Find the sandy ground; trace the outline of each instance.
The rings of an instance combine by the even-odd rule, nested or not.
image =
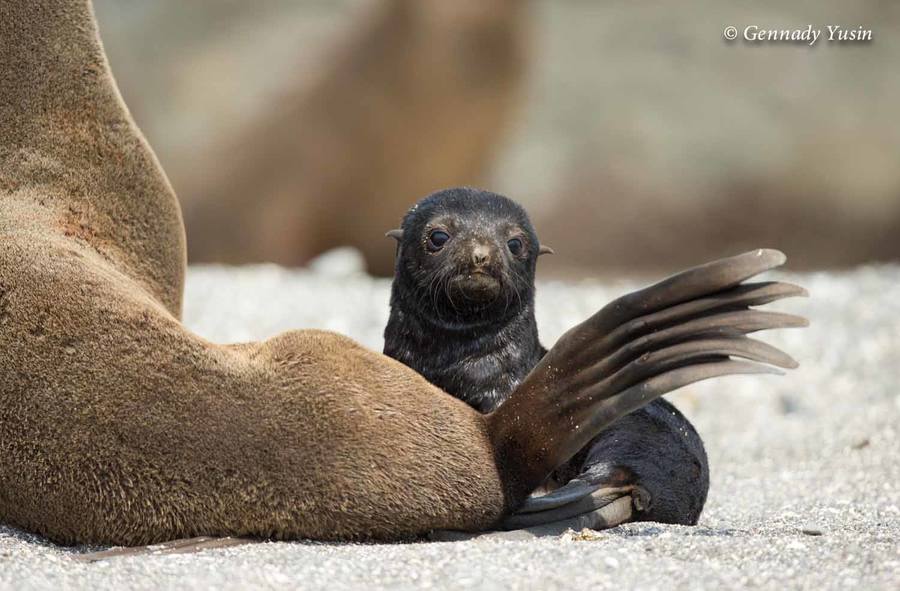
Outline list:
[[[770,334],[767,340],[786,349],[801,362],[801,368],[784,377],[733,377],[686,388],[669,397],[693,420],[706,442],[713,473],[708,505],[697,528],[637,523],[600,533],[518,542],[481,541],[379,545],[341,545],[310,543],[265,543],[197,554],[118,559],[87,565],[72,560],[73,549],[59,548],[33,536],[0,525],[0,589],[101,588],[360,588],[434,588],[479,587],[505,589],[620,588],[660,589],[681,588],[900,588],[900,313],[900,267],[885,266],[844,273],[787,276],[811,290],[811,299],[781,303],[777,308],[807,315],[811,328]],[[188,326],[217,342],[269,337],[288,328],[317,327],[340,331],[380,350],[382,329],[387,317],[388,284],[355,271],[352,257],[338,255],[320,263],[318,271],[290,271],[269,266],[241,268],[192,268],[188,280],[185,315]],[[538,317],[544,341],[549,345],[561,332],[634,284],[543,282],[538,289]]]

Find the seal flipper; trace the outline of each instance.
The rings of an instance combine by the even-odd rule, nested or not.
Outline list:
[[[543,518],[543,523],[558,523],[558,509],[563,508],[573,516],[567,520],[572,528],[594,519],[592,529],[613,527],[623,522],[605,516],[603,508],[579,511],[580,504],[598,490],[621,491],[607,502],[630,496],[632,501],[625,521],[651,521],[689,525],[696,524],[705,503],[709,482],[708,462],[702,440],[692,425],[677,409],[664,399],[658,399],[612,424],[556,473],[557,480],[567,484],[544,495],[530,497],[515,514],[503,522],[504,528],[518,528],[537,523],[534,517]],[[803,288],[788,283],[765,282],[742,284],[707,298],[696,299],[640,318],[625,325],[618,331],[617,338],[653,331],[665,332],[674,337],[692,322],[724,312],[740,312],[784,298],[807,295]],[[794,366],[794,361],[765,346],[757,351],[783,367]],[[686,345],[692,349],[702,341],[687,341]],[[631,485],[634,490],[621,492],[622,485]],[[524,515],[538,513],[526,522],[521,519]],[[759,345],[743,342],[741,346],[748,345],[755,349]]]
[[[571,413],[573,428],[587,436],[558,466],[566,462],[593,439],[592,435],[615,430],[615,422],[666,393],[686,385],[713,377],[743,373],[782,373],[777,370],[753,361],[790,368],[797,366],[793,360],[774,349],[746,339],[743,334],[766,329],[806,326],[806,320],[795,316],[750,310],[749,306],[764,304],[785,297],[806,294],[802,289],[786,284],[742,284],[746,279],[782,264],[785,256],[777,251],[760,250],[704,265],[674,276],[655,285],[615,300],[594,316],[565,334],[527,377],[520,390],[543,391],[561,389],[573,393],[559,401],[563,407],[573,407],[590,400],[593,409],[585,414],[571,408],[561,409]],[[530,416],[534,410],[512,398],[492,414]],[[522,466],[523,480],[534,484],[537,470],[531,466]],[[746,358],[752,362],[732,360],[732,356]],[[557,504],[552,494],[545,504]],[[590,488],[582,488],[584,495],[591,494]],[[549,513],[548,520],[557,517],[558,513]],[[573,495],[572,489],[559,494]],[[572,437],[571,446],[579,440]]]
[[[592,492],[585,494],[586,490],[581,488],[579,497],[572,499],[572,494],[564,493],[561,498],[554,497],[552,493],[539,497],[533,497],[536,501],[542,498],[544,509],[520,511],[504,520],[501,526],[505,529],[521,529],[565,520],[592,513],[625,496],[631,496],[636,489],[634,485],[609,487],[601,484],[589,486]]]
[[[632,484],[624,485],[608,480],[609,486],[602,484],[598,478],[596,484],[589,483],[591,476],[585,475],[588,479],[577,477],[548,494],[529,497],[516,513],[507,517],[500,525],[499,530],[481,534],[468,534],[452,531],[434,531],[428,537],[434,541],[455,541],[474,538],[515,540],[536,537],[559,535],[570,529],[579,530],[586,528],[595,530],[611,528],[634,519],[636,513],[649,505],[649,496],[645,490]]]
[[[432,531],[428,538],[433,541],[462,541],[471,539],[516,541],[548,536],[558,536],[569,530],[579,531],[585,529],[603,530],[631,521],[635,510],[632,496],[619,494],[605,489],[598,489],[586,498],[597,497],[591,501],[597,508],[564,518],[517,529],[513,529],[480,533],[470,533],[447,530]]]
[[[565,467],[568,474],[578,474],[564,486],[543,496],[529,498],[518,513],[544,511],[564,505],[573,505],[597,488],[621,486],[627,483],[639,486],[644,493],[641,498],[635,497],[635,520],[648,520],[689,525],[696,523],[705,501],[708,485],[708,464],[702,440],[688,420],[673,406],[662,398],[618,420],[599,435]],[[710,326],[710,317],[720,321],[726,313],[738,313],[749,310],[750,306],[763,305],[786,297],[805,296],[807,292],[802,287],[780,282],[742,284],[709,297],[690,301],[641,318],[628,324],[620,333],[657,332],[639,337],[645,341],[665,342],[659,334],[668,333],[676,341],[678,333],[686,333],[689,326]],[[745,348],[752,358],[783,367],[795,367],[797,363],[776,349],[737,335],[733,341],[714,339],[690,340],[662,351],[701,350],[704,345],[736,350]]]
[[[524,514],[549,511],[580,500],[602,488],[601,484],[592,484],[585,480],[577,477],[570,480],[562,486],[547,494],[533,496],[528,498],[518,510],[516,514]]]

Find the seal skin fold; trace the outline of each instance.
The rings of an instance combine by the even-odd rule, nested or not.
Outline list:
[[[597,366],[614,348],[605,336],[637,315],[719,292],[783,260],[779,252],[761,251],[710,265],[622,300],[569,332],[498,411],[486,418],[432,386],[405,366],[332,333],[293,331],[262,343],[218,346],[189,333],[179,322],[185,260],[183,227],[174,193],[119,97],[98,38],[91,8],[87,0],[6,0],[0,6],[0,277],[0,521],[67,543],[135,545],[196,536],[340,539],[402,539],[435,529],[476,530],[494,525],[555,467],[566,460],[615,417],[685,383],[717,375],[758,371],[760,366],[732,361],[708,361],[681,350],[685,365],[661,361],[660,374],[641,370],[598,382]],[[755,326],[784,325],[785,320],[758,321]]]

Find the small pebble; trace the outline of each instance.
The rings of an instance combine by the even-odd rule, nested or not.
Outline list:
[[[820,536],[824,534],[824,531],[820,527],[814,526],[805,526],[801,528],[801,533],[805,535],[812,536]]]
[[[852,445],[852,449],[857,450],[859,450],[868,447],[870,444],[870,439],[869,441],[868,437],[857,442]]]

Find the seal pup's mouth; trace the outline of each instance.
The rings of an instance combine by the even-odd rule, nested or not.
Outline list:
[[[453,295],[458,296],[467,301],[483,304],[492,302],[499,297],[501,290],[501,281],[485,270],[475,269],[461,272],[451,279],[449,286]]]

